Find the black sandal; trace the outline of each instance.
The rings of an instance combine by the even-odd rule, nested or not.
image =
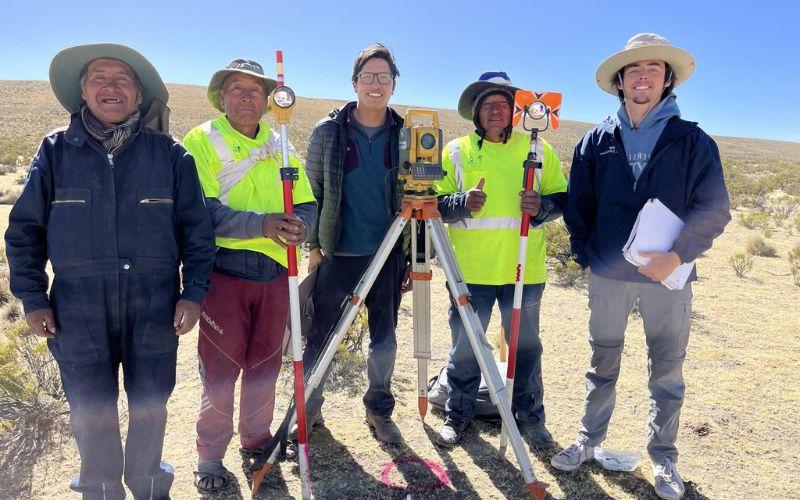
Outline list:
[[[222,491],[227,488],[233,478],[231,473],[222,465],[213,464],[208,470],[198,471],[194,471],[193,473],[195,477],[194,484],[199,493],[210,493]],[[220,478],[223,480],[221,485],[214,487],[214,478]],[[209,482],[212,486],[208,486]]]

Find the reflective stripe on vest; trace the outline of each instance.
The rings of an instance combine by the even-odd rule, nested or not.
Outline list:
[[[450,155],[450,159],[454,167],[454,174],[457,190],[461,192],[465,191],[463,176],[463,166],[461,156],[461,148],[460,139],[454,139],[447,145]]]
[[[465,218],[458,221],[449,223],[450,227],[464,230],[509,229],[519,230],[521,222],[521,217],[484,217],[482,218]]]
[[[228,196],[230,192],[248,173],[253,166],[260,161],[272,158],[280,165],[282,165],[279,154],[281,150],[281,138],[271,129],[268,141],[257,148],[251,149],[248,157],[236,162],[230,149],[221,132],[210,120],[202,125],[202,129],[220,160],[222,167],[216,174],[220,189],[219,198],[222,203],[227,204]],[[289,149],[289,155],[297,157],[297,154],[290,142]]]

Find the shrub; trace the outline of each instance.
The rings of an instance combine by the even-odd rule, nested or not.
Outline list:
[[[564,263],[573,258],[569,238],[569,234],[562,220],[551,222],[544,224],[544,231],[546,243],[546,254],[548,258]]]
[[[25,317],[24,316],[21,303],[12,296],[10,289],[9,270],[6,265],[5,250],[3,246],[0,246],[0,325],[5,326],[6,322],[15,322]]]
[[[0,175],[4,175],[14,173],[16,172],[17,168],[15,165],[0,165]]]
[[[743,278],[753,267],[753,261],[752,256],[742,251],[731,256],[728,261],[729,264],[734,271],[737,277]]]
[[[368,317],[366,308],[362,306],[359,310],[353,322],[341,343],[337,348],[337,352],[330,371],[328,386],[335,390],[345,390],[349,396],[353,396],[359,393],[366,371],[366,357],[363,351],[363,340],[368,328]]]
[[[585,274],[579,264],[573,259],[569,238],[569,233],[561,220],[558,221],[546,223],[544,228],[546,244],[546,251],[548,259],[552,265],[552,269],[555,274],[555,282],[560,285],[565,286],[575,286]]]
[[[5,495],[12,497],[30,497],[30,493],[33,467],[40,456],[54,448],[53,444],[64,434],[67,428],[67,421],[64,417],[68,412],[65,398],[61,385],[58,369],[45,344],[32,334],[24,321],[18,321],[5,330],[5,339],[0,345],[0,471],[0,487]]]
[[[794,280],[795,285],[800,286],[800,245],[796,245],[788,254],[788,260],[790,265],[790,269]]]
[[[770,202],[769,209],[774,219],[779,226],[792,215],[792,213],[798,208],[798,203],[792,196],[783,196]]]
[[[573,286],[577,284],[580,279],[584,277],[584,272],[580,265],[574,260],[570,260],[565,263],[558,262],[554,265],[553,269],[556,275],[556,282],[563,286]]]
[[[754,256],[771,257],[777,257],[777,252],[775,247],[764,241],[761,237],[755,236],[748,240],[745,247],[747,253]]]
[[[739,215],[738,222],[741,225],[749,229],[769,228],[769,218],[766,213],[758,211]]]
[[[0,205],[13,205],[19,197],[20,193],[19,188],[14,187],[10,188],[6,188],[0,189]]]

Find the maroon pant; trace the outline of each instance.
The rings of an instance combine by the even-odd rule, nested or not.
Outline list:
[[[242,446],[251,448],[259,446],[271,437],[270,431],[275,401],[275,387],[281,364],[281,349],[288,316],[288,282],[286,274],[266,284],[250,281],[215,272],[211,278],[211,288],[203,303],[199,329],[198,349],[201,381],[203,386],[202,399],[196,426],[198,455],[202,460],[222,459],[233,435],[234,386],[242,371],[238,428]]]

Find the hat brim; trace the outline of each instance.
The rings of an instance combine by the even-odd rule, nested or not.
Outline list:
[[[476,97],[485,90],[495,88],[500,91],[509,91],[513,96],[520,88],[509,85],[505,85],[486,81],[477,81],[467,86],[460,96],[458,104],[458,112],[461,117],[471,121],[473,118],[473,105]]]
[[[142,99],[139,109],[143,111],[147,110],[156,98],[166,105],[169,99],[169,95],[166,87],[155,67],[138,52],[124,45],[108,43],[99,43],[70,47],[62,50],[52,60],[49,70],[49,76],[51,87],[56,97],[63,107],[71,114],[77,111],[84,103],[80,81],[82,70],[92,61],[99,58],[110,58],[120,60],[132,68],[142,87]]]
[[[645,60],[662,60],[669,64],[673,71],[675,88],[687,80],[695,70],[695,60],[692,54],[680,48],[668,45],[647,45],[620,51],[609,57],[601,63],[596,72],[596,80],[599,87],[603,90],[615,96],[619,95],[615,80],[617,72],[624,67],[635,62]]]
[[[219,111],[225,113],[221,103],[220,94],[221,88],[226,78],[233,73],[240,73],[252,76],[264,81],[266,88],[266,94],[269,95],[278,85],[277,81],[264,75],[250,71],[237,69],[223,69],[214,73],[207,88],[207,97],[212,106]]]

